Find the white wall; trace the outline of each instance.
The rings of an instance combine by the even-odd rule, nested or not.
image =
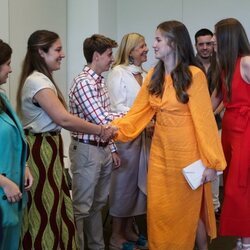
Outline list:
[[[250,38],[250,24],[249,20],[250,0],[244,0],[239,1],[231,0],[211,0],[207,1],[201,0],[156,0],[152,1],[146,0],[117,0],[117,35],[119,42],[125,33],[134,31],[140,33],[145,36],[148,46],[150,50],[148,60],[145,64],[145,68],[151,67],[155,62],[152,47],[154,37],[154,33],[157,25],[164,21],[175,19],[183,22],[187,27],[190,33],[192,40],[194,44],[194,35],[197,30],[205,27],[210,29],[213,31],[214,24],[222,18],[231,17],[235,17],[241,21],[247,32]]]
[[[117,23],[117,27],[118,41],[120,42],[124,34],[131,32],[136,32],[140,33],[145,36],[147,44],[149,49],[148,58],[148,62],[144,64],[145,69],[152,67],[155,63],[152,47],[154,37],[154,33],[157,25],[163,21],[167,19],[176,19],[182,21],[182,0],[156,0],[152,1],[138,0],[117,0],[117,14],[118,18]]]
[[[84,64],[82,45],[84,39],[94,33],[98,31],[98,0],[77,0],[67,2],[67,44],[68,48],[67,61],[67,67],[68,75],[67,80],[68,90],[70,86],[72,81],[72,80],[81,70]]]
[[[6,42],[9,43],[9,21],[8,4],[8,0],[1,0],[0,17],[0,39],[1,39]],[[7,96],[9,96],[9,91],[10,93],[9,86],[9,80],[7,83],[1,86],[1,88],[5,89]]]
[[[108,0],[102,1],[104,0],[99,0],[99,33],[116,40],[117,36],[117,1],[115,0]]]
[[[117,23],[116,14],[116,0],[77,0],[71,1],[69,0],[67,6],[68,13],[66,18],[68,19],[67,26],[68,33],[67,40],[68,47],[67,62],[68,75],[67,79],[68,85],[68,89],[70,88],[73,78],[81,71],[83,67],[86,62],[83,55],[83,41],[88,37],[95,33],[99,33],[110,37],[116,39],[116,21]]]
[[[201,28],[207,27],[213,31],[214,29],[214,24],[220,20],[224,18],[233,17],[238,19],[242,23],[248,34],[249,37],[250,33],[250,25],[249,20],[250,0],[242,0],[238,2],[234,0],[225,0],[221,1],[217,0],[204,1],[198,0],[183,0],[183,21],[188,28],[193,39],[195,32]]]
[[[0,31],[0,38],[9,43],[13,50],[11,67],[12,65],[12,74],[10,74],[9,81],[6,85],[9,90],[7,93],[13,105],[15,106],[16,92],[18,84],[18,80],[20,75],[22,62],[26,53],[27,41],[31,33],[38,29],[47,29],[58,32],[66,49],[66,25],[67,21],[66,16],[67,11],[66,8],[66,0],[52,0],[54,1],[46,0],[41,1],[39,0],[24,0],[20,1],[12,0],[1,0],[0,19],[1,28]],[[61,70],[55,73],[55,77],[58,84],[62,91],[66,92],[66,63],[63,63]]]
[[[13,50],[11,66],[13,71],[10,75],[9,80],[4,86],[7,95],[8,95],[13,106],[16,104],[16,93],[18,85],[18,81],[21,70],[21,65],[25,55],[27,46],[27,40],[31,33],[38,29],[46,29],[54,31],[60,35],[65,53],[67,54],[66,46],[67,24],[67,0],[24,0],[20,1],[12,0],[1,0],[0,17],[0,38],[9,43]],[[54,76],[57,83],[60,88],[66,97],[66,78],[67,74],[66,65],[66,61],[62,61],[61,70],[55,72]],[[65,154],[67,154],[67,146],[65,149]],[[67,133],[63,132],[66,138]]]

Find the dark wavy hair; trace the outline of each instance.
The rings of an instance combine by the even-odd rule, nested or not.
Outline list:
[[[1,70],[2,65],[8,61],[11,57],[12,53],[12,49],[11,48],[8,44],[4,42],[0,39],[0,70]],[[1,97],[0,95],[0,113],[6,110],[6,107],[4,102]]]
[[[192,79],[192,75],[189,66],[192,65],[198,66],[194,53],[194,51],[190,37],[187,29],[184,24],[175,20],[167,21],[162,23],[157,26],[157,29],[161,32],[164,37],[168,39],[169,44],[168,45],[175,49],[176,55],[176,65],[171,74],[172,80],[173,78],[173,83],[176,93],[177,100],[182,103],[186,103],[189,101],[189,97],[186,91],[189,87],[191,83]],[[150,94],[162,97],[163,91],[163,86],[165,77],[165,73],[164,62],[160,60],[154,68],[154,72],[150,81],[148,89]]]

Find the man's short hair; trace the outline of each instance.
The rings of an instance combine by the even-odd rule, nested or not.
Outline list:
[[[199,30],[198,30],[195,35],[195,44],[197,44],[197,38],[201,36],[205,36],[208,35],[213,36],[213,32],[211,30],[204,28]]]
[[[93,56],[94,52],[99,52],[97,53],[103,54],[106,50],[110,48],[114,48],[118,46],[117,42],[109,38],[99,34],[95,34],[90,37],[86,38],[83,43],[83,52],[87,63],[92,63]]]

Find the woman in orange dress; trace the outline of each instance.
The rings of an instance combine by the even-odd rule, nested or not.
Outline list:
[[[113,123],[119,127],[119,131],[117,135],[117,141],[129,141],[136,137],[146,126],[155,114],[156,118],[155,129],[152,141],[150,153],[148,179],[148,228],[149,250],[192,250],[197,238],[197,245],[199,249],[207,249],[207,233],[212,239],[216,237],[216,225],[214,216],[210,182],[216,177],[216,170],[223,170],[226,165],[212,109],[205,75],[196,65],[192,44],[187,29],[180,21],[167,21],[158,25],[153,46],[155,53],[155,57],[160,60],[155,67],[150,70],[140,91],[131,109],[125,117],[117,119]],[[197,190],[192,190],[182,175],[182,169],[200,158],[206,167],[203,175],[202,184]]]

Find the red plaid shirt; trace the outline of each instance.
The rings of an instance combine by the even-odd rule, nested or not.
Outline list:
[[[110,101],[107,89],[105,85],[103,77],[95,73],[92,69],[87,66],[85,66],[82,72],[78,76],[74,78],[72,87],[71,87],[69,95],[69,105],[70,113],[79,117],[89,122],[96,124],[106,124],[110,123],[114,119],[123,115],[122,114],[112,113],[110,107]],[[99,141],[99,137],[97,135],[80,133],[78,132],[71,132],[72,136],[81,139],[88,140]],[[116,151],[116,147],[112,140],[110,143],[111,150],[112,152]]]

